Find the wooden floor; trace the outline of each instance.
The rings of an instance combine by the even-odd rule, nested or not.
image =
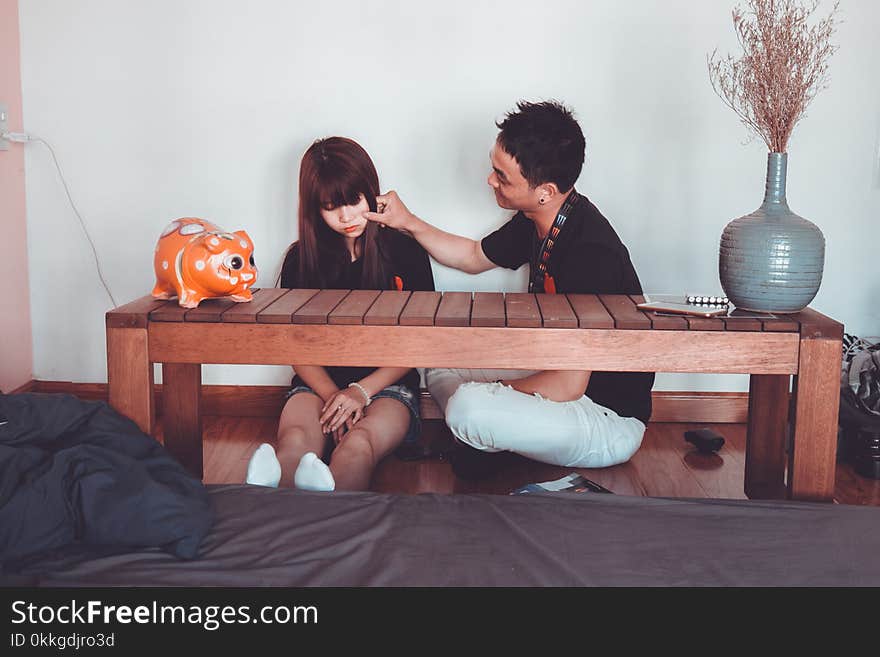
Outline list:
[[[504,494],[527,483],[554,480],[574,470],[618,494],[659,497],[729,498],[744,499],[743,486],[745,442],[745,424],[693,425],[689,424],[655,423],[649,425],[642,447],[628,463],[604,469],[579,469],[550,466],[518,457],[513,458],[509,469],[487,481],[473,483],[457,480],[443,456],[412,462],[404,462],[392,456],[380,464],[373,478],[372,489],[381,492],[408,493],[481,493]],[[204,416],[205,453],[205,483],[241,483],[244,479],[248,458],[259,443],[273,441],[278,421],[267,418],[216,416]],[[861,477],[848,464],[838,464],[834,501],[845,504],[880,505],[880,481]],[[685,430],[708,426],[725,436],[726,443],[717,454],[701,455],[682,438]],[[432,420],[423,423],[422,439],[442,452],[452,438],[443,422]]]

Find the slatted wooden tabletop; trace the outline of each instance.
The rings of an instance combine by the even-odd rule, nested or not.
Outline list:
[[[362,290],[260,289],[247,304],[224,299],[205,300],[195,309],[180,308],[176,300],[160,301],[146,296],[106,313],[110,403],[149,433],[155,425],[152,363],[163,363],[163,384],[174,403],[164,407],[165,444],[196,474],[201,474],[200,390],[202,364],[315,364],[408,367],[462,367],[515,369],[730,373],[751,374],[745,491],[752,497],[788,495],[796,499],[829,500],[833,491],[843,325],[810,308],[777,318],[668,316],[638,310],[642,296],[617,295],[378,291]],[[789,417],[790,375],[797,375],[791,388],[795,405]],[[784,430],[790,419],[793,431]]]
[[[272,289],[258,289],[250,303],[235,303],[228,299],[208,299],[193,309],[181,308],[175,300],[158,301],[147,296],[110,311],[107,317],[108,327],[128,327],[145,326],[147,322],[195,322],[409,326],[544,328],[769,332],[800,332],[805,324],[827,328],[824,316],[807,309],[800,313],[768,319],[744,317],[700,317],[663,315],[639,310],[635,305],[643,300],[642,296],[569,294],[550,295],[544,294],[469,292],[414,292],[355,290]]]

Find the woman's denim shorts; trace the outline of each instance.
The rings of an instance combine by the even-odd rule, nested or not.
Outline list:
[[[409,387],[401,385],[390,385],[372,396],[373,400],[381,398],[388,398],[396,400],[403,404],[408,410],[410,414],[410,423],[402,444],[412,443],[418,440],[420,432],[420,417],[419,398]],[[286,393],[287,399],[298,393],[305,392],[316,394],[309,386],[299,385],[294,387]]]

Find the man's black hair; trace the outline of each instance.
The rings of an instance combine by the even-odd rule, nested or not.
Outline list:
[[[503,150],[516,159],[524,176],[532,188],[545,183],[554,183],[562,193],[572,188],[581,171],[585,155],[585,140],[581,129],[570,110],[557,101],[547,101],[536,103],[521,101],[517,105],[517,111],[508,113],[503,121],[495,123],[500,130],[497,140]]]

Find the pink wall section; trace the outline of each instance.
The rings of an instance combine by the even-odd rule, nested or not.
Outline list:
[[[33,354],[28,279],[27,234],[23,145],[13,144],[8,151],[0,151],[0,234],[2,234],[4,283],[3,306],[0,310],[0,389],[8,392],[32,380]],[[8,124],[10,131],[21,131],[23,126],[21,80],[18,0],[0,0],[0,103],[6,104],[9,110]]]

